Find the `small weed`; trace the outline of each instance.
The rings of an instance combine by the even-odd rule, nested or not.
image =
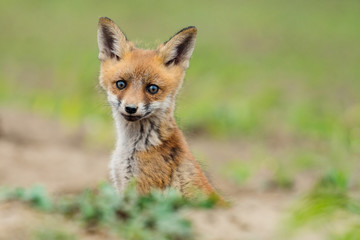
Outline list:
[[[222,174],[227,177],[231,179],[237,183],[238,184],[244,184],[252,174],[252,168],[245,162],[236,161],[232,161],[230,162],[225,164],[222,169]]]
[[[356,224],[358,225],[353,225],[349,230],[342,234],[338,234],[333,236],[332,239],[335,240],[356,240],[360,239],[360,224]]]
[[[4,187],[0,189],[0,201],[3,200],[18,200],[26,202],[39,209],[48,211],[52,209],[52,203],[48,195],[45,190],[42,186],[37,185],[27,190],[22,188],[18,188],[12,189]]]
[[[310,193],[303,198],[298,204],[292,214],[288,226],[290,227],[291,231],[299,229],[310,223],[321,222],[327,222],[327,225],[335,224],[337,219],[336,217],[340,213],[342,214],[344,219],[350,219],[355,217],[357,224],[360,224],[360,201],[349,195],[348,177],[344,172],[337,170],[332,170],[324,175],[314,187]],[[360,239],[360,232],[354,228],[350,228],[345,234],[337,235],[335,239]]]
[[[44,228],[46,229],[36,230],[32,239],[35,240],[76,240],[76,237],[73,235],[63,231],[56,229],[52,229]]]
[[[291,171],[287,169],[283,166],[279,164],[273,171],[273,178],[267,183],[267,187],[270,188],[277,188],[287,190],[292,189],[294,185],[294,181],[290,172]]]

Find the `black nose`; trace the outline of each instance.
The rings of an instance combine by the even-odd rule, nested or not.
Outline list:
[[[135,105],[128,105],[125,107],[125,111],[130,114],[132,114],[136,113],[137,109],[137,106]]]

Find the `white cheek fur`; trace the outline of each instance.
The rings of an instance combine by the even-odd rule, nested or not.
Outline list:
[[[107,99],[111,106],[118,106],[120,102],[118,98],[113,94],[111,92],[107,91]]]
[[[164,112],[166,111],[173,105],[172,98],[171,96],[167,96],[164,101],[157,101],[150,104],[150,110],[154,111],[157,110],[161,110],[159,111]]]

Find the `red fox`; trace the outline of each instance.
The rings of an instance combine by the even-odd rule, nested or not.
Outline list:
[[[136,48],[113,21],[105,17],[99,18],[98,33],[99,59],[101,63],[99,83],[107,93],[107,98],[112,110],[112,114],[115,121],[117,137],[116,147],[110,163],[111,178],[119,192],[123,191],[130,179],[134,178],[137,190],[141,193],[146,193],[153,189],[160,189],[173,188],[177,189],[186,197],[192,197],[195,188],[208,195],[217,195],[202,171],[199,165],[192,155],[182,133],[177,126],[173,115],[176,95],[181,85],[194,48],[197,31],[195,27],[191,26],[183,29],[161,45],[155,50],[147,50]]]

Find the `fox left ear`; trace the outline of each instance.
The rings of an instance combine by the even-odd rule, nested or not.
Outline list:
[[[157,50],[162,58],[164,63],[166,66],[175,65],[179,65],[186,69],[188,68],[190,59],[195,45],[197,30],[194,26],[190,26],[181,30],[166,42],[160,45]]]
[[[98,34],[97,36],[98,40],[99,54],[99,58],[102,62],[108,59],[113,59],[120,60],[125,53],[129,52],[132,48],[132,44],[127,39],[125,35],[115,23],[110,19],[106,17],[102,17],[99,19],[98,30]]]

